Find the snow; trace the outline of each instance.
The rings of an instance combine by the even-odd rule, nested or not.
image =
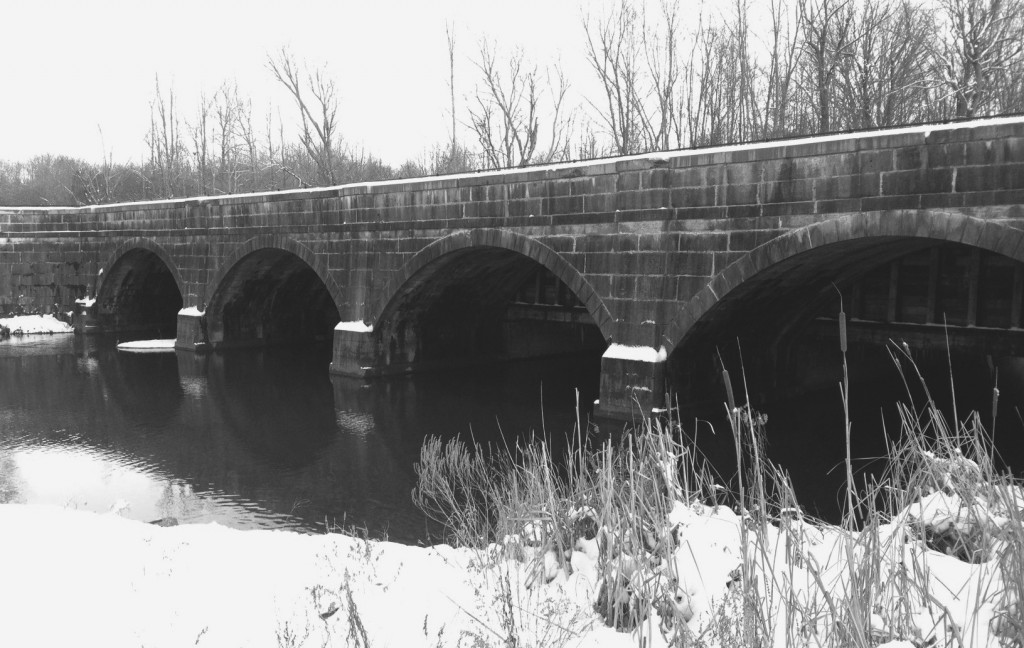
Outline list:
[[[455,646],[473,636],[491,641],[490,628],[501,628],[494,597],[500,596],[499,575],[475,564],[476,554],[442,545],[426,548],[362,540],[338,534],[307,535],[283,531],[239,531],[211,523],[163,528],[110,515],[35,506],[0,504],[0,526],[5,532],[0,567],[5,586],[0,589],[0,620],[5,644],[24,647],[77,646],[243,646],[276,648],[282,645],[367,645],[353,640],[364,632],[370,646]],[[537,587],[532,593],[524,589],[532,572],[518,564],[506,564],[502,573],[517,591],[517,606],[522,606],[521,634],[548,632],[542,616],[525,616],[532,610],[549,610],[552,600],[568,608],[557,616],[579,635],[593,627],[593,613],[573,604],[560,588]],[[588,633],[612,638],[606,645],[630,645],[608,629],[598,628]]]
[[[182,308],[178,313],[178,315],[191,316],[202,316],[206,313],[204,310],[200,310],[197,306],[192,306],[187,308]]]
[[[92,307],[95,303],[96,299],[93,297],[88,297],[76,299],[75,302],[77,304],[87,308]]]
[[[173,351],[177,340],[170,339],[139,340],[119,343],[116,348],[121,351],[138,352],[160,352]]]
[[[369,333],[373,331],[373,326],[366,324],[360,320],[355,320],[357,321],[340,322],[335,326],[335,330],[340,331],[345,331],[363,333]]]
[[[612,572],[641,589],[656,581],[668,584],[668,607],[655,608],[649,621],[629,632],[606,627],[595,607],[602,581],[602,554],[628,545],[604,527],[593,540],[580,537],[568,551],[568,567],[543,542],[552,530],[544,519],[526,519],[521,532],[486,550],[457,549],[446,545],[415,547],[336,534],[308,535],[288,531],[234,530],[212,523],[160,527],[120,517],[131,504],[117,501],[103,514],[43,506],[0,504],[1,554],[0,622],[5,643],[21,646],[214,646],[347,645],[455,647],[465,645],[500,646],[509,635],[507,606],[511,604],[519,646],[662,647],[672,645],[672,623],[682,623],[709,648],[731,645],[721,614],[740,620],[744,603],[736,588],[743,564],[754,570],[764,618],[777,620],[768,645],[828,645],[829,624],[797,615],[802,640],[795,644],[787,634],[784,604],[822,611],[825,594],[840,602],[854,588],[848,558],[864,548],[855,532],[805,523],[795,509],[776,525],[745,521],[728,507],[679,502],[665,515],[665,532],[657,543],[666,552],[646,566],[621,554]],[[882,533],[881,584],[896,583],[906,570],[927,581],[934,606],[924,597],[897,598],[909,610],[910,626],[893,629],[885,591],[878,594],[871,633],[892,648],[914,645],[946,645],[945,614],[970,646],[994,646],[992,593],[1000,586],[997,561],[972,565],[901,539],[892,527]],[[595,516],[593,508],[581,507],[570,516]],[[745,526],[750,540],[745,556],[741,538]]]
[[[0,318],[0,326],[8,328],[13,335],[68,333],[73,333],[74,329],[71,325],[50,315],[25,315],[5,318]]]
[[[612,343],[602,356],[605,358],[631,360],[651,363],[664,362],[667,358],[667,353],[663,346],[658,349],[646,346],[632,346]]]

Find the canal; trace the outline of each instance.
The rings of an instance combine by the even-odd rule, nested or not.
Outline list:
[[[600,356],[593,354],[494,365],[478,369],[368,382],[328,376],[329,347],[293,347],[196,355],[190,352],[130,353],[116,351],[113,339],[65,335],[17,338],[0,344],[0,502],[43,504],[101,512],[124,507],[123,515],[144,521],[173,517],[185,523],[214,521],[236,528],[275,528],[314,532],[340,527],[368,530],[371,535],[409,543],[439,540],[438,532],[413,505],[414,465],[425,437],[463,438],[503,447],[545,432],[559,447],[580,414],[586,426],[597,394]],[[801,501],[812,513],[831,519],[838,517],[844,482],[843,416],[837,385],[827,384],[797,397],[764,394],[757,409],[767,415],[767,453],[790,473]],[[993,380],[999,369],[1000,398],[996,444],[1006,463],[1019,469],[1024,452],[1024,384],[1017,360],[957,359],[954,365],[961,418],[968,409],[980,410],[984,424],[990,424]],[[881,369],[862,378],[851,389],[855,467],[859,476],[883,469],[887,435],[899,434],[896,403],[906,391],[895,369]],[[726,484],[733,478],[732,442],[720,405],[711,402],[683,409],[684,433],[708,455]],[[943,357],[922,355],[922,366],[939,403],[949,410],[949,371]]]
[[[365,528],[375,535],[405,542],[426,541],[428,534],[425,517],[414,507],[409,493],[415,484],[414,464],[425,436],[472,438],[484,444],[511,442],[535,433],[572,430],[578,387],[584,421],[596,396],[599,356],[496,365],[483,369],[367,383],[328,375],[330,348],[296,347],[196,355],[190,352],[120,353],[110,338],[62,335],[15,338],[0,345],[0,502],[44,504],[101,512],[128,503],[123,515],[144,521],[172,517],[184,522],[214,521],[236,528],[279,528],[315,532],[331,527]]]

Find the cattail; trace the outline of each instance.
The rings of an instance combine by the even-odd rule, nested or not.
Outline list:
[[[847,339],[846,318],[844,310],[840,310],[839,315],[839,322],[840,338],[841,352],[846,355],[847,352]]]
[[[723,369],[722,373],[724,382],[725,384],[727,399],[729,405],[730,413],[736,409],[734,395],[730,377],[727,369]]]

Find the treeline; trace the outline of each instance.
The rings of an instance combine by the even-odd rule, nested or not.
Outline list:
[[[61,156],[41,156],[26,162],[0,163],[0,205],[76,205],[275,190],[448,173],[773,138],[1024,112],[1024,0],[769,0],[767,4],[735,0],[725,12],[684,13],[680,0],[662,0],[653,10],[622,0],[599,13],[582,15],[585,55],[595,82],[588,94],[573,87],[557,64],[538,65],[522,49],[504,53],[499,43],[481,41],[472,59],[475,77],[460,107],[456,100],[456,39],[448,32],[451,138],[420,158],[395,167],[345,143],[337,115],[339,101],[334,80],[321,68],[309,68],[284,49],[267,56],[267,70],[292,99],[292,121],[254,112],[251,101],[230,83],[183,111],[173,91],[156,84],[146,140],[148,154],[143,161],[89,163]]]

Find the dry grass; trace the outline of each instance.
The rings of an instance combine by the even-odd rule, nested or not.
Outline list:
[[[852,458],[847,456],[848,489],[843,523],[835,527],[809,518],[801,511],[786,473],[764,456],[764,421],[748,404],[738,403],[730,391],[726,405],[739,468],[736,491],[727,494],[670,411],[668,420],[649,420],[617,442],[591,447],[578,426],[566,457],[552,457],[549,445],[540,440],[498,452],[457,441],[428,440],[423,447],[414,498],[425,511],[446,526],[454,543],[479,549],[489,560],[514,559],[527,563],[537,582],[551,580],[557,572],[572,573],[574,557],[590,543],[597,545],[599,583],[594,610],[607,625],[634,633],[639,643],[681,646],[799,646],[870,647],[899,638],[920,646],[1024,645],[1024,489],[1010,476],[996,471],[991,440],[976,414],[950,424],[929,395],[920,406],[911,401],[900,406],[901,430],[891,436],[887,473],[858,487],[853,483]],[[680,565],[700,563],[685,529],[672,526],[683,510],[735,520],[738,551],[727,583],[693,583],[694,575],[679,573]],[[921,380],[905,349],[893,348],[893,358],[908,382]],[[952,592],[948,576],[952,561],[969,572]],[[721,503],[735,502],[735,516]],[[847,402],[848,386],[843,382],[842,399]],[[700,610],[702,595],[711,607]]]

